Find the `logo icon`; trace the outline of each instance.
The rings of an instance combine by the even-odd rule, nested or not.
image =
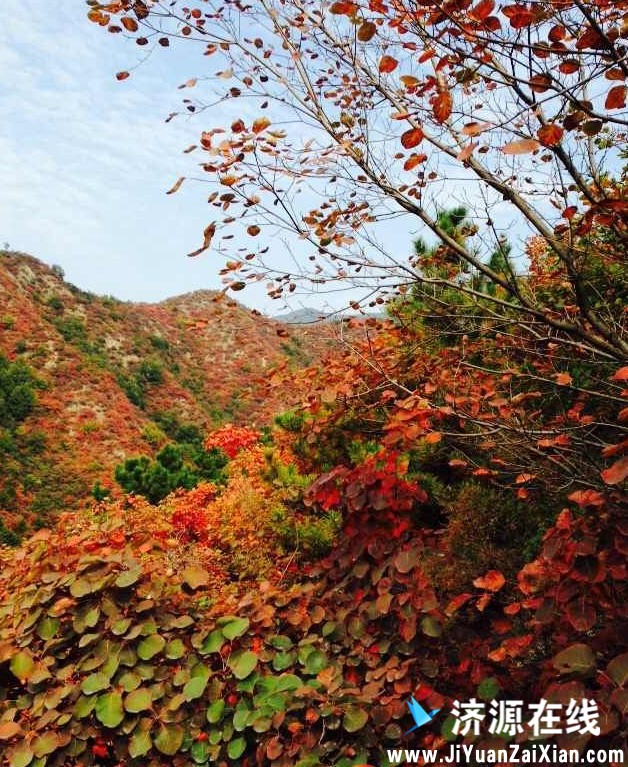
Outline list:
[[[428,713],[416,700],[412,695],[410,699],[407,703],[411,714],[416,725],[405,733],[406,735],[432,721],[433,718],[439,713],[440,709],[435,709]]]

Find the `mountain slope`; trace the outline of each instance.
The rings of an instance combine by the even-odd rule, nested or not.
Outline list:
[[[52,512],[86,502],[95,481],[111,487],[114,467],[130,455],[151,454],[182,427],[194,425],[203,430],[234,419],[260,425],[291,404],[283,391],[267,400],[257,383],[276,365],[298,366],[311,362],[333,343],[333,333],[285,326],[212,291],[198,291],[155,304],[135,304],[89,294],[63,281],[62,271],[21,253],[0,252],[0,353],[10,360],[20,359],[33,369],[41,384],[36,407],[15,432],[11,448],[0,455],[0,508],[11,526],[29,509],[28,525],[41,523]]]

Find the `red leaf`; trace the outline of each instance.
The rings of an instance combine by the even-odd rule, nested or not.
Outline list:
[[[556,25],[549,31],[548,39],[552,42],[559,43],[566,35],[566,30],[564,26],[560,25]]]
[[[139,26],[136,20],[130,17],[121,17],[120,21],[122,25],[126,30],[130,32],[134,32],[138,30]]]
[[[612,109],[624,108],[626,105],[626,95],[628,90],[626,85],[620,85],[612,88],[608,93],[605,102],[605,108]]]
[[[566,615],[573,628],[580,632],[589,631],[595,623],[597,616],[595,609],[591,604],[585,603],[583,599],[580,599],[579,602],[570,602],[566,608]]]
[[[473,581],[473,585],[477,587],[488,591],[495,592],[499,591],[505,585],[505,579],[502,573],[496,570],[490,570],[483,576],[477,578]]]
[[[424,136],[423,132],[420,127],[416,127],[409,130],[402,134],[401,138],[401,142],[402,146],[406,149],[410,149],[415,147],[422,141]]]
[[[601,472],[602,478],[606,484],[613,485],[623,482],[628,476],[628,456],[624,456],[617,461],[609,468]]]
[[[263,131],[268,127],[269,127],[271,123],[269,119],[265,117],[261,117],[263,118],[258,118],[253,122],[252,127],[252,131],[257,134]]]
[[[408,88],[412,88],[417,86],[421,82],[416,77],[408,75],[401,75],[400,79],[404,85]]]
[[[611,378],[611,380],[622,381],[628,381],[628,366],[624,366],[617,371]]]
[[[341,0],[332,4],[330,8],[330,13],[338,15],[349,15],[353,14],[357,10],[357,6],[352,2],[345,2]]]
[[[564,74],[571,74],[577,72],[580,68],[580,64],[578,60],[574,59],[567,59],[559,64],[559,71]]]
[[[603,506],[605,503],[605,499],[602,493],[590,489],[586,490],[576,491],[570,494],[568,498],[579,506],[583,508],[590,506]]]
[[[479,135],[494,126],[490,123],[486,122],[472,122],[465,124],[461,131],[462,134],[473,137]]]
[[[376,33],[377,29],[376,25],[372,22],[368,21],[364,21],[361,25],[358,30],[357,37],[359,41],[363,42],[367,42],[371,40]]]
[[[492,12],[495,6],[494,0],[480,0],[480,2],[473,8],[469,11],[468,15],[470,19],[478,22],[486,19]]]
[[[398,61],[394,58],[388,55],[384,55],[380,60],[378,68],[380,73],[389,73],[395,70],[398,65]]]
[[[474,151],[479,145],[476,141],[476,143],[470,142],[457,156],[458,160],[463,162],[469,159],[472,155]]]
[[[204,233],[204,238],[203,245],[198,249],[188,254],[188,256],[193,257],[199,255],[210,247],[211,242],[216,230],[216,226],[213,222],[205,228]]]
[[[438,122],[443,123],[448,119],[452,111],[453,102],[451,94],[449,91],[441,91],[434,100],[432,104],[433,112],[434,116]]]
[[[422,163],[427,159],[427,155],[423,154],[414,154],[409,157],[404,164],[404,170],[408,171],[411,170],[418,165]]]
[[[539,148],[539,142],[533,139],[524,139],[511,142],[502,147],[502,152],[505,154],[512,155],[525,154],[530,153]]]
[[[581,35],[576,44],[576,48],[580,50],[588,48],[595,49],[603,49],[607,47],[604,37],[594,28],[586,28],[585,32]]]
[[[435,49],[431,48],[430,49],[426,49],[421,55],[418,60],[418,63],[423,63],[433,57],[436,53]]]
[[[552,83],[552,79],[550,75],[546,74],[538,74],[531,77],[529,81],[530,86],[531,90],[538,93],[542,93],[548,90]]]
[[[177,192],[185,179],[185,177],[180,177],[175,183],[166,193],[167,194],[173,194]]]
[[[534,13],[524,5],[515,5],[503,8],[502,11],[510,20],[510,25],[515,29],[521,29],[528,26],[534,21]]]
[[[561,385],[570,385],[573,380],[569,373],[562,372],[557,374],[554,376],[557,384]]]

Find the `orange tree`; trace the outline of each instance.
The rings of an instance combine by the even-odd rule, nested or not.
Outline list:
[[[626,204],[622,184],[612,181],[620,172],[626,121],[625,3],[617,1],[514,2],[500,7],[491,0],[396,2],[344,0],[322,5],[310,0],[198,3],[127,0],[105,3],[89,0],[89,18],[110,31],[132,35],[140,46],[178,47],[194,44],[209,63],[183,86],[191,90],[184,107],[207,121],[208,107],[220,104],[227,116],[225,125],[204,124],[196,150],[212,187],[209,200],[214,212],[197,255],[211,246],[229,250],[224,272],[233,290],[269,274],[271,296],[295,289],[300,278],[334,286],[348,279],[373,301],[404,286],[449,287],[466,294],[489,317],[513,310],[519,321],[545,337],[557,336],[613,359],[626,357],[628,346],[622,333],[622,315],[602,300],[593,273],[600,268],[596,227],[602,224],[620,252],[624,253]],[[564,279],[565,300],[528,291],[517,276],[522,254],[520,246],[496,268],[489,263],[506,230],[541,236]],[[380,243],[386,232],[378,224],[401,216],[429,228],[445,246],[445,257],[466,267],[430,275]],[[467,206],[475,227],[472,239],[458,239],[439,224],[437,207],[454,195]],[[287,260],[280,249],[269,249],[269,240],[285,230],[311,246],[309,257]],[[232,223],[248,233],[240,248],[225,240]],[[499,288],[498,292],[478,291],[473,275]],[[211,102],[200,91],[208,81],[215,86]]]

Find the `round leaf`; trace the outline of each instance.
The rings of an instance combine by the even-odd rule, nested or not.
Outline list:
[[[228,665],[236,679],[244,679],[249,676],[256,667],[258,662],[258,656],[253,652],[248,650],[246,651],[239,651],[232,654],[229,658]]]
[[[86,695],[90,695],[108,688],[110,684],[109,678],[104,673],[94,673],[84,679],[81,685],[81,691]]]
[[[163,637],[158,634],[152,634],[141,641],[137,648],[137,654],[140,659],[147,661],[149,660],[162,651],[166,643]]]
[[[225,708],[225,700],[219,699],[210,704],[207,709],[206,716],[207,721],[211,724],[215,724],[219,722],[223,715]]]
[[[584,644],[575,644],[560,652],[554,657],[553,662],[554,667],[562,674],[575,674],[585,676],[593,672],[596,667],[595,655],[590,647]]]
[[[154,739],[154,746],[159,752],[167,756],[171,756],[177,753],[183,743],[184,731],[180,725],[174,724],[162,725]]]
[[[97,719],[105,726],[111,728],[117,727],[124,720],[124,711],[122,697],[119,692],[112,692],[99,696],[96,702],[95,711]]]
[[[364,727],[368,720],[368,715],[365,710],[357,706],[348,706],[343,717],[343,726],[346,731],[350,733],[356,732]]]
[[[124,706],[126,710],[131,713],[137,713],[151,708],[152,704],[152,696],[150,691],[145,688],[139,688],[129,693],[124,700]]]
[[[129,742],[129,755],[133,758],[135,758],[143,756],[149,752],[152,746],[152,744],[149,733],[146,731],[139,731],[134,733]]]
[[[246,746],[246,742],[244,738],[240,737],[230,741],[227,747],[227,751],[229,758],[234,760],[239,758],[245,750]]]
[[[250,625],[250,622],[248,618],[240,618],[236,616],[230,617],[227,622],[220,626],[224,637],[229,640],[232,640],[244,634]]]
[[[19,724],[15,722],[9,721],[0,722],[0,741],[9,740],[14,737],[21,732],[21,728]]]

